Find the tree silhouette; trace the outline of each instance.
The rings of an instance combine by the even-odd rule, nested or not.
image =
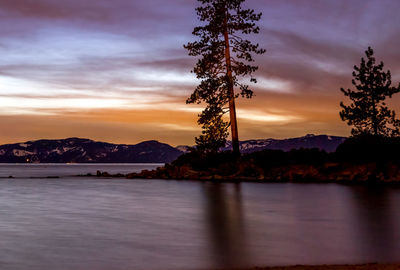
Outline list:
[[[253,54],[263,54],[265,50],[248,40],[242,38],[241,35],[259,33],[259,27],[254,23],[260,20],[262,13],[257,14],[251,9],[243,9],[242,5],[245,0],[197,0],[202,4],[196,9],[199,20],[206,24],[194,28],[193,35],[199,37],[198,41],[190,42],[184,46],[189,52],[189,56],[200,57],[193,71],[201,81],[186,103],[198,103],[204,102],[208,105],[203,113],[199,115],[199,124],[203,124],[203,134],[209,134],[216,129],[220,135],[217,139],[226,140],[227,135],[224,131],[227,125],[221,117],[229,110],[233,152],[239,154],[239,143],[235,104],[235,100],[239,95],[234,93],[234,87],[240,87],[240,96],[248,98],[253,97],[253,91],[238,78],[245,76],[250,76],[250,81],[256,83],[256,79],[252,75],[259,67],[252,65],[254,61]],[[201,142],[209,139],[214,140],[215,135],[197,138]]]
[[[223,114],[220,107],[218,106],[209,105],[202,113],[199,118],[199,124],[201,124],[203,129],[202,134],[198,137],[195,138],[197,149],[202,152],[206,152],[217,153],[220,148],[225,146],[227,135],[228,137],[228,130],[229,124],[225,122],[222,118]]]
[[[344,95],[349,97],[352,102],[349,106],[344,105],[341,101],[340,106],[344,109],[340,112],[340,116],[343,121],[347,121],[348,125],[353,126],[352,133],[353,136],[364,134],[378,136],[394,136],[399,135],[400,120],[396,119],[395,111],[389,109],[385,102],[386,98],[391,98],[393,94],[400,92],[400,83],[398,87],[392,87],[391,76],[390,71],[383,71],[384,66],[383,62],[376,64],[374,53],[370,46],[366,52],[367,60],[362,57],[360,66],[354,66],[354,70],[352,74],[354,78],[352,82],[355,88],[354,90],[340,88]]]

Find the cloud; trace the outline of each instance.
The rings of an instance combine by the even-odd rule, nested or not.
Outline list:
[[[29,130],[38,137],[46,135],[72,135],[74,128],[77,136],[103,138],[116,136],[121,141],[148,139],[165,133],[165,141],[175,141],[179,128],[179,140],[191,142],[200,131],[196,124],[197,114],[201,107],[185,105],[185,100],[199,82],[189,72],[195,64],[195,59],[188,56],[182,45],[192,40],[191,31],[198,22],[194,11],[197,1],[175,0],[130,1],[126,0],[72,0],[66,1],[44,0],[1,0],[0,9],[0,54],[2,58],[0,64],[0,114],[16,120],[7,136],[11,137],[27,131],[20,126],[31,115],[35,120],[42,119],[50,126],[59,121],[67,123],[70,129],[59,128],[59,132],[53,132],[43,124],[39,127],[42,131]],[[383,60],[392,73],[394,81],[400,81],[399,35],[400,19],[396,12],[400,9],[400,2],[395,0],[339,0],[335,1],[309,0],[272,0],[268,1],[248,0],[246,5],[264,13],[260,22],[261,34],[249,37],[267,49],[267,54],[256,57],[258,84],[251,85],[256,95],[254,99],[238,101],[241,134],[244,138],[265,137],[287,137],[309,133],[323,133],[346,134],[348,130],[338,117],[339,103],[344,98],[338,88],[350,86],[353,65],[358,64],[368,45],[374,46],[378,60]],[[117,130],[114,134],[104,131],[105,127]],[[132,132],[131,138],[118,132]],[[12,124],[4,119],[2,124]],[[139,132],[133,126],[144,130]],[[98,136],[102,132],[108,135]]]
[[[274,123],[281,125],[302,120],[302,118],[298,116],[283,113],[277,114],[279,113],[270,113],[256,110],[238,109],[237,111],[237,115],[239,119],[243,119],[247,121],[255,122]]]

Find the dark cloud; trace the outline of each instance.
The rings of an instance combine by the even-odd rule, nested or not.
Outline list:
[[[285,31],[279,31],[271,29],[263,29],[263,33],[267,36],[270,43],[274,43],[279,45],[272,45],[272,53],[280,55],[283,58],[297,60],[297,59],[310,60],[316,60],[327,63],[333,63],[343,65],[345,65],[355,60],[355,56],[360,52],[349,44],[343,44],[341,40],[334,42],[331,40],[325,40],[317,37],[311,38],[301,35],[301,33],[297,33]]]
[[[169,12],[174,10],[179,11],[183,8],[193,6],[186,1],[172,1],[167,4],[162,0],[152,0],[151,2],[143,1],[137,1],[115,0],[111,1],[105,0],[96,0],[95,4],[92,0],[71,0],[67,1],[47,0],[1,0],[1,7],[3,13],[12,16],[17,16],[34,18],[53,19],[68,19],[66,20],[76,19],[88,21],[97,21],[109,23],[109,20],[118,21],[123,21],[129,18],[132,20],[141,20],[145,19],[149,21],[155,19],[154,16],[162,15],[170,18],[174,17],[173,11],[169,15]]]
[[[10,16],[16,16],[36,18],[54,19],[73,18],[83,18],[87,20],[103,20],[112,14],[107,8],[113,7],[111,5],[105,6],[105,1],[98,1],[94,6],[92,1],[57,1],[35,0],[2,0],[1,5],[2,10]]]

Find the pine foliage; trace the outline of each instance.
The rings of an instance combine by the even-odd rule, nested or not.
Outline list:
[[[206,107],[199,117],[198,123],[203,126],[203,134],[196,141],[200,147],[210,145],[214,146],[224,144],[228,135],[228,127],[236,124],[236,115],[234,101],[239,95],[248,98],[253,97],[253,92],[248,85],[242,82],[241,77],[250,76],[250,81],[256,83],[256,79],[251,75],[259,68],[254,65],[254,54],[263,54],[265,50],[248,40],[244,39],[243,35],[259,33],[259,27],[254,23],[260,20],[262,14],[250,9],[243,9],[242,5],[245,0],[198,0],[201,4],[196,9],[198,18],[204,24],[194,28],[193,35],[197,37],[197,41],[187,43],[184,47],[188,50],[189,55],[198,59],[193,71],[201,81],[186,102],[196,104],[205,103]],[[230,122],[226,123],[223,117],[226,112],[230,112]],[[233,87],[239,87],[239,94],[234,94]],[[237,129],[232,131],[237,133]]]
[[[398,87],[392,87],[391,75],[390,71],[383,71],[384,64],[382,61],[377,65],[373,50],[370,46],[366,52],[367,59],[362,58],[359,66],[354,66],[352,83],[356,89],[341,89],[345,96],[349,97],[352,103],[348,106],[341,102],[340,106],[344,109],[340,112],[340,116],[343,121],[347,121],[348,125],[353,126],[352,133],[355,136],[365,134],[369,135],[390,137],[399,135],[400,120],[396,119],[396,115],[394,111],[389,109],[385,101],[387,98],[391,98],[395,94],[400,92],[400,83]]]

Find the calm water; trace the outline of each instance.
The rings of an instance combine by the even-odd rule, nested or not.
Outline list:
[[[400,262],[400,189],[324,184],[220,184],[192,182],[81,178],[72,175],[98,171],[125,172],[157,167],[158,165],[132,165],[0,165],[0,177],[14,175],[15,179],[0,178],[0,269],[68,270],[171,269],[198,269],[277,265],[382,262]],[[48,176],[62,176],[58,179],[40,178]]]

